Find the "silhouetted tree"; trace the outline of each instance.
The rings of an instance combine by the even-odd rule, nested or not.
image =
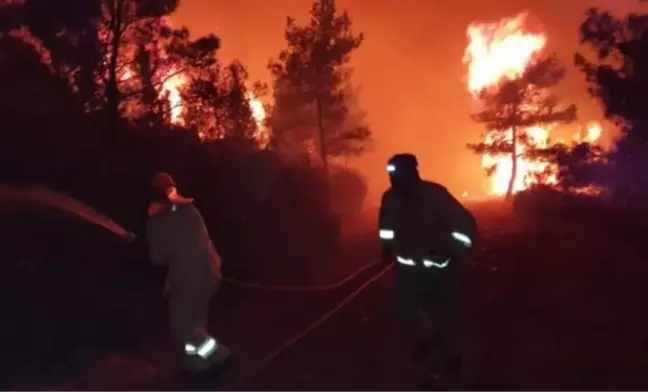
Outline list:
[[[148,20],[159,18],[171,14],[178,7],[178,0],[104,0],[102,11],[102,29],[105,34],[104,40],[106,47],[107,63],[105,77],[105,84],[106,110],[108,118],[109,129],[115,130],[120,116],[119,110],[122,98],[119,86],[122,72],[132,65],[133,60],[121,60],[125,44],[130,40],[135,40],[139,30],[140,25]]]
[[[217,54],[220,44],[219,38],[212,36],[207,36],[192,40],[187,28],[173,29],[162,19],[157,19],[149,22],[140,28],[137,43],[137,48],[132,69],[131,82],[124,80],[123,96],[126,109],[130,109],[132,119],[143,120],[150,125],[172,122],[171,113],[178,108],[169,105],[168,94],[161,94],[166,82],[173,82],[174,86],[180,90],[186,89],[191,84],[191,80],[198,77],[203,70],[218,65]],[[188,110],[190,103],[183,102],[182,111]]]
[[[352,148],[344,149],[341,145],[345,139],[354,144],[359,140],[366,140],[369,135],[368,128],[360,123],[349,126],[347,101],[344,92],[349,82],[348,62],[352,53],[359,48],[363,40],[363,34],[353,34],[351,20],[346,12],[338,14],[334,0],[315,0],[310,12],[310,22],[304,26],[298,26],[293,18],[288,17],[285,35],[288,47],[281,52],[277,60],[270,63],[269,67],[274,76],[275,104],[272,115],[273,131],[279,139],[288,139],[292,144],[315,143],[324,169],[328,173],[328,155],[360,151]],[[287,112],[296,117],[292,119],[286,119]]]
[[[253,117],[249,100],[250,96],[245,83],[248,78],[247,72],[240,62],[234,62],[227,67],[226,77],[224,81],[227,87],[227,93],[225,99],[225,108],[226,113],[225,120],[225,127],[228,131],[229,136],[241,141],[249,140],[253,140],[257,130],[257,125]]]
[[[480,111],[472,116],[474,121],[485,125],[489,139],[485,142],[477,144],[471,144],[467,146],[478,154],[501,155],[509,155],[512,161],[511,177],[508,187],[506,197],[510,198],[513,194],[515,181],[517,176],[517,162],[521,155],[519,144],[528,144],[529,138],[526,129],[534,126],[561,123],[570,123],[576,119],[576,109],[574,105],[558,108],[558,99],[552,94],[551,89],[557,85],[564,76],[564,68],[559,65],[554,55],[534,59],[525,72],[518,77],[503,80],[500,84],[494,87],[485,89],[479,93]]]
[[[345,88],[343,95],[347,111],[346,115],[343,121],[337,128],[334,136],[329,139],[329,155],[337,157],[343,157],[345,166],[348,167],[348,162],[350,157],[362,155],[370,146],[372,139],[372,132],[366,121],[367,113],[360,107],[359,100],[359,89],[353,89],[349,83]]]
[[[614,174],[609,180],[617,195],[631,196],[645,193],[648,189],[648,178],[645,173],[648,172],[648,110],[646,110],[646,93],[648,89],[648,14],[631,14],[623,18],[617,18],[610,13],[590,8],[580,29],[580,38],[587,48],[595,53],[595,60],[588,60],[586,55],[576,53],[575,60],[576,66],[583,72],[589,85],[589,92],[602,103],[606,117],[620,126],[622,134],[610,155],[610,159],[614,166]]]
[[[51,55],[49,62],[59,78],[68,80],[80,99],[84,112],[102,111],[106,113],[106,124],[104,137],[110,139],[114,134],[121,115],[122,103],[133,91],[125,91],[133,85],[133,80],[128,75],[143,58],[135,56],[142,53],[136,50],[139,42],[148,45],[157,40],[150,34],[154,30],[158,35],[166,32],[160,28],[162,18],[174,12],[178,5],[178,0],[64,0],[55,2],[44,0],[26,0],[24,7],[24,24],[35,37],[39,39]]]
[[[42,61],[52,68],[56,77],[70,84],[70,88],[75,92],[76,107],[80,111],[86,113],[91,112],[101,107],[102,97],[97,87],[97,80],[100,70],[105,62],[104,51],[99,32],[102,15],[102,0],[65,0],[54,2],[43,0],[27,0],[20,6],[22,15],[21,26],[26,29],[26,35],[39,41],[47,55],[42,57]]]
[[[565,192],[577,192],[588,187],[601,185],[608,168],[606,154],[602,147],[586,142],[570,145],[561,143],[555,144],[547,148],[531,148],[525,151],[525,156],[532,160],[537,160],[549,163],[547,167],[548,171],[535,174],[537,183],[546,185],[548,177],[554,176],[558,186]]]
[[[191,83],[185,95],[185,100],[190,103],[190,111],[186,117],[193,129],[207,137],[219,139],[227,137],[243,141],[252,141],[259,130],[250,105],[251,92],[248,88],[248,72],[239,61],[235,61],[225,67],[219,65],[203,70]],[[255,83],[252,89],[257,92],[262,91],[262,85]]]

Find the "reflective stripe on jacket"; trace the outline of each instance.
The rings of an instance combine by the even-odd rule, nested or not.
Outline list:
[[[446,188],[436,183],[425,181],[421,181],[409,197],[404,198],[391,188],[383,194],[379,215],[379,237],[384,241],[393,242],[394,253],[405,260],[417,260],[422,261],[430,258],[431,252],[436,252],[445,256],[451,256],[456,254],[460,247],[469,247],[476,234],[476,223],[471,213],[462,206],[460,202],[451,195]]]

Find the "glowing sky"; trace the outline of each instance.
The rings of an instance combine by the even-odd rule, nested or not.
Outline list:
[[[528,9],[548,33],[548,48],[556,52],[569,67],[568,77],[562,89],[564,97],[579,105],[581,122],[601,119],[600,110],[588,96],[581,76],[572,66],[573,53],[578,49],[578,27],[585,11],[589,6],[602,5],[625,11],[635,7],[635,0],[604,1],[510,0],[480,1],[469,0],[441,1],[399,0],[338,0],[339,7],[348,10],[357,30],[365,33],[366,41],[353,60],[355,83],[362,85],[361,101],[368,112],[368,119],[375,133],[376,143],[374,151],[354,163],[369,179],[370,189],[374,202],[387,185],[384,167],[386,159],[396,152],[409,151],[418,154],[424,177],[446,184],[456,195],[466,191],[472,194],[482,194],[484,177],[478,158],[465,148],[466,143],[480,140],[480,128],[469,119],[469,100],[465,84],[465,69],[461,61],[466,44],[466,27],[470,22],[498,20]],[[248,66],[252,78],[266,80],[268,59],[277,55],[283,46],[283,28],[288,15],[304,20],[311,5],[310,0],[275,0],[262,2],[257,0],[183,0],[180,9],[173,19],[175,25],[187,25],[195,35],[213,32],[222,38],[222,59],[238,58]]]

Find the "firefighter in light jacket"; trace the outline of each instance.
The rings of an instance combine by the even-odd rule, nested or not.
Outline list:
[[[221,259],[210,238],[201,214],[193,204],[193,199],[181,196],[172,177],[165,173],[157,173],[152,180],[152,198],[148,211],[147,235],[150,259],[154,264],[167,266],[168,270],[165,286],[165,295],[168,300],[172,334],[184,352],[185,369],[191,374],[204,374],[208,371],[220,368],[230,356],[230,350],[208,333],[206,327],[211,299],[218,289],[221,281]]]

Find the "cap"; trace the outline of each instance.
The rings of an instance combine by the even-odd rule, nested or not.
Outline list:
[[[177,186],[175,181],[168,173],[160,172],[155,174],[152,180],[152,189],[153,199],[160,201],[167,201],[176,204],[188,204],[192,203],[194,199],[185,197],[179,194],[177,190]],[[169,188],[174,188],[170,193]]]
[[[162,172],[157,172],[153,177],[152,182],[152,186],[155,190],[165,192],[169,187],[173,187],[177,186],[175,181],[168,173]]]

